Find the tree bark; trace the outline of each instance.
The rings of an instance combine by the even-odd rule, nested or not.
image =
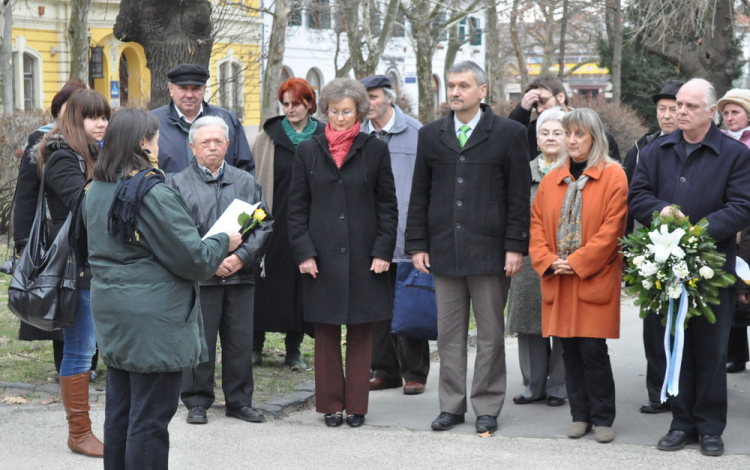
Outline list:
[[[517,24],[519,13],[519,6],[520,0],[514,0],[510,17],[509,29],[511,40],[515,53],[517,59],[521,85],[521,89],[524,91],[528,83],[528,71],[526,65],[526,60],[524,52],[519,40]]]
[[[430,36],[432,32],[427,28],[414,28],[413,35],[416,47],[417,82],[418,86],[418,117],[420,122],[424,123],[428,123],[433,121],[435,117],[434,107],[435,107],[434,99],[432,65],[432,60],[437,44]]]
[[[502,66],[498,16],[496,0],[487,0],[486,19],[486,28],[485,67],[489,82],[488,93],[485,101],[489,104],[493,105],[503,101],[505,96],[504,89],[503,66]]]
[[[89,83],[89,72],[88,68],[89,58],[88,17],[90,8],[91,0],[73,0],[72,4],[70,21],[68,31],[68,36],[70,44],[71,57],[69,79],[79,79],[83,83]]]
[[[0,55],[0,80],[2,88],[0,97],[3,105],[3,114],[8,115],[12,114],[14,110],[13,95],[13,90],[12,86],[13,82],[12,51],[12,6],[8,4],[9,0],[4,0],[0,5],[0,30],[1,34]]]
[[[610,4],[612,11],[612,33],[613,37],[609,39],[613,49],[613,58],[612,63],[611,78],[613,86],[612,93],[612,98],[615,103],[619,104],[621,100],[621,86],[622,82],[621,75],[622,55],[623,39],[621,7],[621,0],[610,0]]]
[[[272,26],[269,38],[266,65],[264,72],[262,85],[261,112],[261,124],[270,118],[278,115],[277,92],[280,83],[283,66],[283,62],[285,51],[285,44],[288,21],[292,11],[293,4],[293,0],[276,0]]]
[[[448,77],[448,72],[454,63],[457,55],[458,49],[467,42],[469,35],[465,35],[465,38],[459,37],[459,24],[455,23],[449,30],[444,63],[443,77],[444,83],[447,83]],[[487,51],[489,48],[489,44],[486,49]]]
[[[143,46],[151,76],[151,99],[149,108],[153,109],[168,104],[170,100],[167,84],[167,71],[180,64],[191,63],[200,65],[208,69],[213,42],[211,18],[212,5],[208,0],[122,0],[114,28],[114,36],[122,41],[135,41]]]
[[[565,72],[565,52],[566,42],[567,26],[569,11],[569,0],[563,0],[563,10],[560,22],[559,60],[558,63],[558,78],[563,79]]]

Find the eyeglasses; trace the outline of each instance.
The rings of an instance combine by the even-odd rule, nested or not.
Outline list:
[[[537,104],[543,106],[547,103],[546,102],[553,98],[553,96],[551,95],[546,97],[540,96],[537,103]]]
[[[212,144],[218,147],[222,147],[226,144],[226,140],[216,139],[208,139],[210,140],[205,140],[198,142],[198,145],[202,148],[209,148]]]
[[[328,112],[329,115],[334,117],[335,118],[339,116],[340,113],[344,118],[348,118],[354,115],[355,111],[350,109],[345,110],[341,111],[333,110],[329,109]]]

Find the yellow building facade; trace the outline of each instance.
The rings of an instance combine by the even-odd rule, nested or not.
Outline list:
[[[13,26],[12,30],[14,105],[17,110],[48,109],[55,94],[69,80],[70,56],[67,33],[71,7],[69,1],[35,1],[16,2],[13,8]],[[260,18],[254,10],[231,12],[224,3],[212,0],[214,12],[222,15],[221,24],[212,51],[206,97],[207,102],[224,107],[235,113],[245,126],[258,126],[260,122]],[[93,1],[89,16],[89,41],[91,49],[90,71],[100,72],[99,78],[92,78],[88,84],[109,99],[113,107],[122,106],[147,107],[150,99],[151,75],[143,48],[139,43],[120,41],[113,36],[113,28],[119,9],[119,0]]]

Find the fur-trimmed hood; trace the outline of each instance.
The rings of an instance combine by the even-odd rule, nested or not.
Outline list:
[[[70,146],[63,135],[59,133],[50,134],[48,133],[45,137],[32,147],[29,153],[29,158],[32,163],[36,165],[38,161],[40,147],[43,142],[50,153],[63,149],[76,153]]]

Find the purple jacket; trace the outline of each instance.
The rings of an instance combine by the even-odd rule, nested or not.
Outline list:
[[[682,143],[682,131],[678,130],[643,149],[630,188],[627,207],[635,219],[646,226],[651,225],[653,211],[661,211],[666,205],[677,204],[694,224],[704,217],[709,221],[708,232],[717,242],[717,249],[728,256],[724,269],[730,273],[734,272],[736,251],[735,234],[750,225],[750,148],[724,134],[713,124],[700,146],[687,158]]]

